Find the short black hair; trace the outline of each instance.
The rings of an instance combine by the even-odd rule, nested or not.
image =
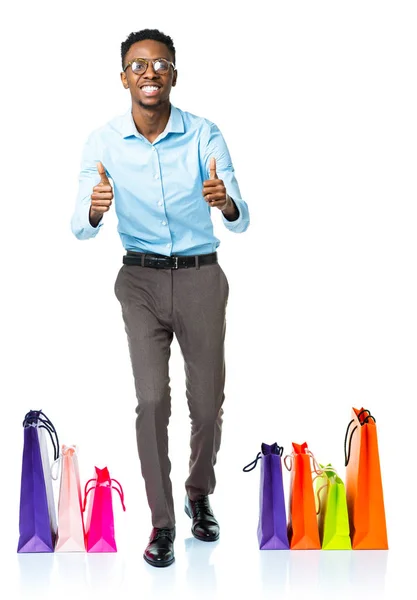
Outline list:
[[[172,55],[174,64],[175,64],[176,56],[174,44],[172,38],[169,36],[156,29],[144,29],[137,32],[132,32],[121,45],[121,49],[122,69],[124,65],[125,56],[132,45],[137,42],[145,40],[152,40],[163,43],[168,49]]]

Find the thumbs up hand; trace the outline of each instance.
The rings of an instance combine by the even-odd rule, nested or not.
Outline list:
[[[233,203],[231,199],[228,195],[223,180],[219,179],[216,172],[216,159],[212,156],[210,160],[209,170],[210,178],[203,182],[203,196],[206,202],[212,207],[218,208],[222,211],[229,211]]]
[[[91,203],[89,216],[91,225],[96,227],[100,221],[104,213],[108,211],[112,203],[113,195],[113,189],[107,176],[104,167],[101,162],[97,162],[97,170],[100,176],[100,181],[98,185],[94,186],[91,196]]]

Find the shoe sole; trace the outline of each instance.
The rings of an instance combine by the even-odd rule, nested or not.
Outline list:
[[[144,560],[150,565],[154,567],[161,568],[167,567],[171,565],[172,565],[175,560],[175,557],[174,557],[168,561],[160,562],[162,561],[153,561],[149,559],[144,555],[143,556]]]
[[[201,537],[196,534],[191,530],[192,535],[198,540],[200,541],[207,542],[213,542],[218,540],[220,536],[219,537],[219,533],[216,537],[211,538],[203,537]],[[192,519],[192,516],[189,511],[186,505],[184,508],[184,510],[185,512],[190,519]]]

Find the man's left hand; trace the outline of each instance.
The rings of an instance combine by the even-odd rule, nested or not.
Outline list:
[[[210,160],[210,165],[209,169],[210,173],[210,179],[203,182],[203,196],[206,202],[211,206],[227,212],[234,208],[233,202],[227,193],[223,180],[219,179],[216,172],[216,160],[213,156]]]

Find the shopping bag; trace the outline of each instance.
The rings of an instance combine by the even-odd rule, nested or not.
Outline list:
[[[83,519],[81,489],[78,461],[76,447],[63,445],[60,458],[61,468],[60,486],[58,504],[58,526],[56,548],[56,552],[81,552],[85,551],[85,536]]]
[[[111,478],[107,467],[100,469],[95,467],[95,477],[87,481],[84,491],[83,513],[85,511],[88,495],[92,492],[89,501],[89,505],[87,513],[86,532],[86,546],[87,552],[117,552],[114,525],[114,520],[112,500],[112,489],[115,489],[119,494],[123,509],[125,512],[124,495],[121,484],[116,480]],[[118,487],[112,486],[114,482]]]
[[[345,440],[346,491],[352,544],[352,549],[388,549],[388,544],[383,491],[378,445],[376,421],[369,410],[352,408],[352,418],[347,428]]]
[[[259,515],[257,532],[259,545],[259,548],[264,550],[283,549],[289,549],[287,529],[281,458],[284,449],[275,443],[269,445],[262,443],[261,450],[253,462],[243,468],[243,472],[249,472],[255,468],[258,460],[261,460],[260,490],[259,499]]]
[[[19,524],[19,538],[17,551],[21,553],[32,552],[53,552],[56,536],[56,530],[54,526],[54,500],[47,448],[42,434],[45,430],[51,438],[54,448],[54,459],[58,458],[59,441],[54,426],[42,411],[28,411],[23,421],[24,439],[21,480]]]
[[[313,461],[313,469],[316,473],[320,473],[319,467],[313,455],[308,448],[307,443],[299,444],[293,443],[293,453],[285,457],[284,462],[287,468],[291,473],[290,493],[289,502],[289,511],[288,534],[291,549],[298,549],[302,550],[313,549],[320,549],[320,543],[313,485],[312,472],[310,461]]]
[[[53,486],[51,467],[51,461],[49,456],[48,445],[50,439],[52,440],[54,448],[54,459],[57,459],[59,454],[59,442],[56,436],[56,431],[52,428],[49,420],[42,423],[42,427],[38,427],[38,431],[43,469],[47,496],[48,510],[51,530],[56,541],[57,527],[57,520],[55,504],[55,498]]]
[[[348,514],[345,487],[343,482],[330,463],[326,466],[320,465],[321,472],[315,479],[315,484],[316,496],[318,500],[318,522],[321,545],[323,550],[338,550],[351,549],[351,545]]]

